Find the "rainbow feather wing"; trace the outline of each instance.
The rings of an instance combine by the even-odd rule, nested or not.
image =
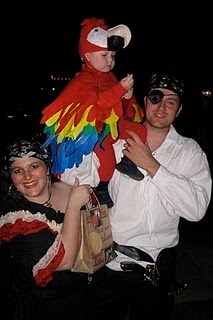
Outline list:
[[[51,151],[53,158],[53,162],[52,173],[63,173],[65,169],[70,168],[74,166],[78,167],[81,163],[84,155],[87,155],[92,152],[97,142],[101,148],[101,143],[107,134],[111,133],[113,137],[117,137],[117,127],[116,123],[118,118],[113,110],[108,118],[102,124],[102,130],[100,134],[96,128],[97,120],[92,117],[92,121],[88,122],[87,118],[91,118],[91,114],[95,114],[93,108],[95,106],[91,105],[84,109],[80,108],[80,104],[71,104],[65,108],[58,111],[46,120],[44,131],[47,137],[44,146],[46,147],[50,146]],[[77,117],[79,121],[75,121]]]
[[[54,153],[52,172],[55,173],[63,173],[65,169],[74,167],[74,166],[78,167],[81,163],[83,160],[83,156],[88,154],[92,151],[94,147],[97,142],[97,133],[92,135],[84,135],[84,133],[80,134],[82,135],[79,135],[78,139],[74,140],[74,141],[70,139],[62,141],[59,145],[56,141],[56,139],[53,140],[50,146],[52,150],[55,150],[55,155]]]

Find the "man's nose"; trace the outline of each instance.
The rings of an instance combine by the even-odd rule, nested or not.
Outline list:
[[[164,99],[163,99],[158,103],[158,107],[161,108],[165,108],[166,106]]]

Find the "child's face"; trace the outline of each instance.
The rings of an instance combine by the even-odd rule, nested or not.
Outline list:
[[[85,53],[86,63],[88,61],[91,66],[97,70],[101,72],[108,72],[113,69],[113,68],[115,65],[115,51],[99,51],[97,52]]]

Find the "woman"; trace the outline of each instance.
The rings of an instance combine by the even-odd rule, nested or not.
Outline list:
[[[12,183],[6,196],[0,207],[0,239],[2,248],[7,252],[12,269],[13,283],[13,293],[15,304],[15,319],[37,319],[41,318],[64,319],[68,314],[70,319],[83,319],[84,301],[84,296],[87,286],[87,274],[71,272],[77,256],[81,241],[80,222],[80,209],[90,200],[90,185],[80,185],[78,180],[71,186],[61,181],[51,181],[50,170],[50,157],[46,149],[38,142],[22,140],[10,146],[5,157],[5,171]]]

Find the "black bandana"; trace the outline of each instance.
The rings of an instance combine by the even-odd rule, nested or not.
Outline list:
[[[150,91],[157,88],[164,88],[170,90],[178,95],[179,98],[182,99],[184,92],[184,86],[182,82],[174,77],[169,77],[168,75],[160,74],[153,74],[151,77],[149,88],[149,92]]]
[[[39,142],[35,141],[30,141],[22,140],[20,141],[15,143],[8,147],[6,152],[5,159],[5,171],[9,171],[11,164],[16,160],[22,158],[28,157],[32,157],[37,158],[41,160],[45,163],[47,167],[50,167],[51,163],[50,156],[46,148],[43,147]]]

